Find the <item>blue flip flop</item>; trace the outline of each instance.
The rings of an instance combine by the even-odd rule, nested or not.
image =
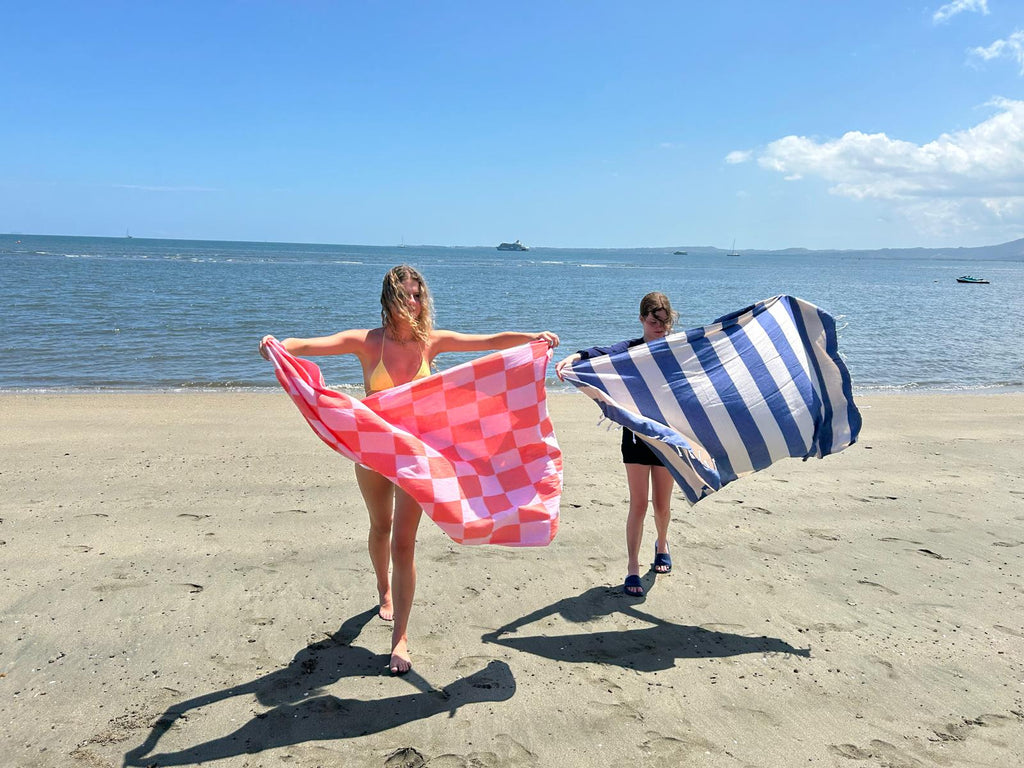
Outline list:
[[[656,541],[655,548],[655,556],[653,565],[656,573],[663,574],[671,573],[672,568],[672,561],[669,553],[657,553],[657,543]]]
[[[623,590],[626,595],[632,597],[644,597],[644,588],[640,576],[636,575],[627,575],[624,581]]]

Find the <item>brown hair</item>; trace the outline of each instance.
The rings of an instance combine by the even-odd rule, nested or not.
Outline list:
[[[666,327],[667,332],[671,332],[675,320],[678,319],[678,313],[672,309],[671,303],[669,299],[664,293],[658,292],[650,292],[643,297],[640,303],[640,316],[643,317],[658,310],[662,310],[667,314]]]
[[[421,342],[426,342],[433,327],[433,305],[427,285],[422,275],[413,267],[406,265],[399,265],[388,271],[383,280],[381,296],[381,319],[384,329],[391,332],[392,337],[397,336],[398,316],[405,320],[411,328],[414,338]],[[419,318],[412,317],[408,310],[406,302],[408,297],[402,283],[408,279],[414,279],[419,284],[421,310]]]

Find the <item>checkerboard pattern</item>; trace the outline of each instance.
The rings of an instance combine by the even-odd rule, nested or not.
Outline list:
[[[557,532],[562,480],[562,458],[546,406],[545,373],[552,352],[542,340],[493,354],[360,400],[326,388],[321,371],[313,362],[289,355],[275,339],[265,346],[279,381],[317,435],[338,453],[387,477],[413,497],[427,515],[457,543],[517,546],[547,546]]]

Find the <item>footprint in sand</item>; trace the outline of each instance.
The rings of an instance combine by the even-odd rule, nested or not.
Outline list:
[[[1019,724],[1024,718],[1024,714],[1013,712],[1012,716],[992,714],[982,714],[975,718],[964,718],[956,722],[948,723],[940,730],[933,730],[934,738],[929,738],[930,741],[947,742],[951,741],[958,742],[966,741],[975,727],[999,727],[1014,724]]]
[[[874,587],[881,590],[890,595],[898,595],[898,592],[878,583],[866,580],[858,580],[857,583],[863,585]]]
[[[803,531],[811,537],[829,541],[839,541],[841,540],[839,535],[831,531],[818,529],[803,529]]]
[[[875,657],[871,657],[871,661],[885,668],[889,679],[897,679],[898,677],[892,664],[885,660]]]
[[[471,673],[486,667],[490,662],[499,660],[496,657],[484,655],[463,656],[452,665],[453,670],[460,673],[470,672]]]
[[[870,742],[867,749],[862,748],[852,744],[830,745],[830,750],[834,753],[847,758],[857,760],[865,760],[872,759],[878,761],[887,766],[898,766],[902,768],[922,768],[924,764],[887,742],[876,739]]]
[[[422,754],[417,750],[411,747],[404,747],[390,754],[383,764],[384,768],[421,768],[426,765],[426,760]]]
[[[182,586],[188,588],[189,593],[196,594],[202,592],[205,588],[201,585],[193,583],[178,583],[177,586]]]
[[[111,593],[121,591],[126,589],[135,588],[146,586],[143,582],[122,582],[120,583],[113,583],[101,584],[91,587],[91,591],[102,593]]]
[[[539,765],[539,759],[536,754],[530,751],[507,734],[498,734],[489,742],[492,750],[485,752],[473,752],[465,754],[449,753],[432,758],[425,764],[432,768],[460,768],[500,766],[507,768],[533,768]],[[386,768],[393,768],[389,764]]]
[[[748,548],[752,551],[761,554],[763,554],[775,557],[782,557],[784,553],[773,549],[756,544],[750,544]]]
[[[993,625],[993,629],[1014,636],[1024,638],[1024,634],[1017,630],[1002,625]]]
[[[708,740],[698,737],[686,740],[664,735],[655,731],[650,731],[645,734],[646,740],[639,747],[641,752],[653,759],[657,764],[666,765],[684,765],[689,764],[689,759],[699,752],[702,756],[707,753],[720,754],[720,749]]]
[[[866,760],[871,759],[872,754],[852,744],[842,744],[838,745],[830,745],[830,749],[833,753],[843,757],[855,760]]]
[[[884,537],[879,539],[879,541],[884,542],[902,542],[911,544],[915,546],[922,546],[923,543],[921,542],[893,537]]]
[[[850,632],[860,628],[862,626],[860,622],[847,625],[841,625],[829,622],[817,623],[809,625],[808,629],[819,633],[832,632]]]
[[[759,724],[774,727],[778,727],[779,723],[778,719],[766,711],[754,708],[726,705],[722,708],[732,713],[742,716],[750,718],[758,722]]]
[[[608,703],[591,701],[587,707],[590,717],[598,715],[606,715],[611,721],[620,722],[632,721],[638,723],[643,722],[643,717],[641,713],[638,709],[623,702]]]

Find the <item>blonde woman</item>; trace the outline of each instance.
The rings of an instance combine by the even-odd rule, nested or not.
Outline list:
[[[468,334],[433,328],[433,307],[429,291],[422,275],[411,266],[401,265],[391,269],[384,277],[381,295],[381,327],[350,330],[319,338],[288,338],[280,342],[291,355],[304,356],[353,354],[361,364],[366,393],[370,394],[428,376],[435,356],[446,352],[477,352],[506,349],[536,340],[544,340],[552,347],[558,346],[558,335],[547,331],[537,333],[507,332],[492,334]],[[377,583],[380,618],[393,622],[390,669],[393,674],[406,673],[411,667],[407,633],[416,583],[414,556],[417,530],[422,510],[411,497],[384,477],[360,465],[355,466],[356,479],[370,518],[368,549]]]
[[[668,545],[668,531],[673,478],[654,452],[628,429],[623,428],[621,450],[626,473],[629,493],[629,508],[626,525],[627,573],[622,590],[628,595],[641,598],[644,594],[644,587],[639,574],[639,554],[649,499],[653,500],[655,524],[657,535],[653,568],[656,573],[668,573],[673,568]],[[593,347],[579,352],[560,361],[554,369],[561,380],[564,369],[579,360],[623,351],[633,346],[662,338],[671,332],[678,315],[672,308],[669,298],[661,292],[652,292],[644,296],[640,303],[639,319],[643,329],[642,337],[604,347]]]

